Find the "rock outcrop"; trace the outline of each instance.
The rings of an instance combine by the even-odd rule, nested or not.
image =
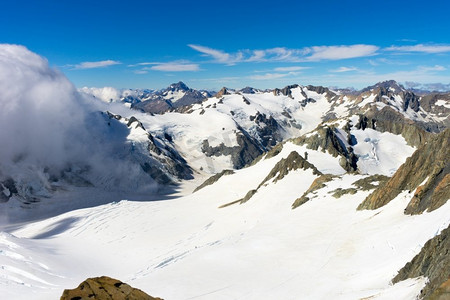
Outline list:
[[[420,294],[420,299],[450,299],[448,298],[440,298],[440,296],[446,293],[449,295],[450,289],[450,225],[438,235],[427,242],[419,253],[399,271],[392,281],[395,283],[409,278],[413,278],[421,276],[426,276],[429,280],[425,287]]]
[[[329,153],[334,157],[341,156],[340,164],[345,170],[349,172],[353,172],[357,170],[357,156],[353,153],[353,149],[351,147],[347,148],[343,142],[337,137],[334,126],[319,126],[316,130],[317,134],[312,135],[308,136],[304,136],[294,139],[293,142],[299,145],[304,145],[306,144],[309,149],[316,150],[320,148],[323,152],[327,151]]]
[[[90,278],[83,282],[75,289],[70,290],[68,289],[64,290],[63,294],[60,299],[63,300],[162,300],[161,298],[157,298],[150,296],[144,292],[118,280],[103,275],[102,277]]]
[[[414,195],[405,210],[405,214],[419,214],[426,210],[431,211],[438,208],[447,202],[450,197],[450,177],[449,173],[450,169],[450,128],[443,132],[434,136],[427,142],[416,150],[387,182],[381,185],[361,203],[358,209],[376,209],[383,206],[392,200],[403,191],[407,190],[411,193],[415,191]]]
[[[228,175],[234,174],[234,172],[233,170],[225,169],[225,170],[210,177],[206,180],[193,191],[194,192],[195,192],[207,186],[211,185],[216,182],[222,177]]]
[[[354,126],[359,129],[371,128],[381,132],[389,132],[398,135],[402,135],[409,145],[417,147],[423,144],[429,138],[430,134],[427,130],[427,125],[407,119],[402,114],[387,106],[382,109],[378,110],[373,106],[364,116],[360,116],[360,121]]]
[[[240,169],[247,165],[251,163],[264,152],[263,148],[256,140],[251,137],[240,127],[240,131],[236,133],[236,139],[238,145],[230,147],[222,143],[219,145],[214,147],[210,146],[208,140],[204,140],[202,146],[202,151],[205,155],[209,157],[213,156],[230,155],[233,164],[233,168]]]

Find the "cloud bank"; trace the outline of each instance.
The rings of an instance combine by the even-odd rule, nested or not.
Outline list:
[[[123,156],[127,157],[124,147],[127,133],[126,128],[114,131],[108,126],[108,122],[100,112],[107,109],[106,103],[79,93],[69,80],[57,70],[50,68],[45,59],[21,46],[4,44],[0,44],[0,144],[0,182],[10,176],[17,182],[23,182],[24,186],[31,184],[37,180],[42,187],[48,184],[47,180],[52,176],[61,178],[61,172],[79,170],[93,183],[101,186],[133,189],[140,185],[152,184],[150,177],[144,176],[139,164],[123,160]]]

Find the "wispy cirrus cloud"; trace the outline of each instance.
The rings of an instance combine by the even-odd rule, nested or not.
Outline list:
[[[267,74],[259,75],[253,75],[248,77],[249,79],[256,80],[270,80],[287,77],[288,76],[291,74],[287,73],[265,73]]]
[[[448,70],[443,66],[439,65],[434,65],[436,66],[420,66],[419,65],[418,70],[425,72],[442,71]]]
[[[244,56],[242,52],[238,52],[234,54],[230,54],[223,51],[199,45],[189,44],[188,46],[197,51],[201,53],[203,53],[203,55],[212,57],[216,62],[227,64],[234,64],[234,63],[242,61]]]
[[[295,66],[291,66],[289,67],[280,67],[274,68],[274,71],[279,72],[291,72],[300,71],[305,69],[309,69],[311,67]]]
[[[307,56],[306,60],[310,61],[329,60],[339,60],[353,58],[364,57],[376,55],[378,50],[380,49],[378,46],[361,44],[355,44],[357,45],[344,46],[346,45],[336,46],[315,46],[310,48],[311,55]]]
[[[174,72],[195,71],[199,71],[200,69],[199,65],[195,63],[172,62],[171,62],[166,62],[168,63],[158,63],[148,69],[159,71]]]
[[[450,45],[436,45],[416,44],[418,45],[406,46],[393,46],[383,49],[387,51],[399,52],[403,52],[434,53],[443,53],[450,52]]]
[[[376,55],[379,47],[372,45],[367,45],[361,44],[345,46],[344,45],[334,46],[317,46],[298,49],[292,49],[281,47],[259,50],[240,50],[235,53],[228,53],[222,50],[215,49],[199,45],[189,44],[188,46],[204,55],[212,58],[214,63],[221,63],[231,65],[243,62],[302,62],[326,60],[336,60]]]
[[[110,66],[115,65],[121,64],[121,62],[113,60],[104,60],[100,61],[82,62],[81,63],[74,65],[73,66],[74,69],[79,69],[77,70],[83,69],[87,69],[102,68]]]
[[[358,68],[354,67],[343,67],[345,66],[335,69],[330,70],[330,72],[335,73],[342,73],[347,72],[358,71]]]
[[[129,67],[144,67],[140,69],[133,72],[139,74],[146,74],[149,70],[169,72],[175,72],[196,71],[200,71],[200,65],[186,60],[176,60],[178,61],[164,62],[143,62],[132,65],[129,65]]]

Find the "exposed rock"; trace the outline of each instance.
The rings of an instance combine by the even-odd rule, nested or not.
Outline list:
[[[265,184],[268,181],[272,179],[275,182],[284,178],[289,172],[294,170],[301,169],[307,170],[308,169],[312,169],[314,175],[323,175],[314,165],[310,163],[306,160],[296,151],[292,151],[285,159],[281,159],[274,167],[266,177],[260,184],[258,188]]]
[[[450,291],[450,225],[438,235],[426,242],[420,253],[416,255],[413,259],[404,266],[393,279],[392,282],[395,283],[411,278],[422,276],[425,276],[430,280],[421,291],[420,296],[421,299],[449,299],[447,298],[438,298],[442,295],[449,295]]]
[[[296,199],[292,205],[292,209],[294,209],[302,205],[311,199],[308,196],[309,194],[314,192],[326,186],[325,183],[330,181],[333,179],[333,175],[328,174],[324,174],[315,179],[311,185],[308,189],[300,198]]]
[[[236,133],[236,137],[238,145],[237,146],[229,147],[225,146],[223,142],[219,146],[211,147],[209,144],[208,140],[204,140],[202,146],[202,152],[207,156],[212,156],[231,155],[231,159],[233,164],[233,168],[239,169],[253,162],[257,157],[263,153],[263,150],[254,139],[252,139],[242,128],[238,128],[242,131]]]
[[[409,91],[405,91],[401,93],[404,103],[403,101],[403,111],[407,111],[408,107],[412,109],[413,111],[418,112],[420,107],[420,105],[419,101],[420,97]]]
[[[259,92],[259,90],[251,87],[246,87],[238,91],[241,93],[250,94],[256,94],[254,93]]]
[[[206,180],[193,191],[194,192],[195,192],[207,186],[211,185],[219,180],[222,176],[234,174],[234,171],[232,170],[226,169],[221,172],[210,177]]]
[[[450,128],[443,132],[434,136],[426,143],[417,149],[385,184],[382,184],[359,205],[358,209],[376,209],[386,204],[392,200],[403,190],[416,191],[412,199],[405,210],[406,214],[419,214],[426,210],[431,211],[438,208],[447,202],[450,197],[449,170],[450,172]]]
[[[224,87],[214,96],[219,99],[223,97],[225,95],[230,95],[230,93],[226,87]]]
[[[141,167],[144,171],[145,172],[151,176],[155,181],[161,184],[169,184],[173,183],[172,181],[165,173],[155,166],[148,163],[144,163]]]
[[[257,112],[255,116],[249,116],[250,121],[254,121],[258,126],[254,129],[256,129],[257,135],[260,140],[263,147],[265,148],[269,147],[269,149],[277,144],[283,140],[282,136],[279,129],[281,128],[276,120],[271,116],[267,117],[264,113]]]
[[[245,198],[243,198],[238,201],[242,204],[246,202],[257,193],[257,190],[253,189],[254,190],[250,190],[244,197]]]
[[[265,158],[265,159],[269,159],[278,155],[282,151],[283,147],[283,143],[279,143],[268,152],[266,153]]]
[[[5,202],[9,200],[12,196],[18,193],[14,180],[12,178],[8,178],[3,181],[0,182],[0,202]]]
[[[358,191],[359,190],[355,188],[351,188],[345,189],[339,188],[335,190],[334,189],[332,196],[339,199],[339,198],[343,196],[343,195],[350,194],[352,195],[357,193]]]
[[[306,144],[308,148],[314,150],[318,150],[320,147],[324,153],[326,151],[335,157],[341,156],[340,164],[345,170],[349,172],[353,172],[357,170],[357,156],[353,153],[353,149],[351,147],[347,149],[344,143],[337,137],[334,126],[320,126],[316,129],[317,133],[308,137],[304,136],[294,139],[293,142],[297,144],[302,145]]]
[[[364,178],[358,180],[353,183],[357,188],[358,190],[365,191],[377,188],[382,184],[389,180],[389,177],[380,174],[376,174],[374,175],[368,176]],[[374,182],[378,182],[378,184],[373,184]]]
[[[243,100],[244,103],[248,105],[250,105],[250,102],[246,97],[242,96]]]
[[[424,143],[431,134],[424,129],[424,124],[415,122],[406,118],[400,113],[389,107],[385,107],[379,111],[374,106],[370,111],[366,113],[366,116],[360,116],[360,122],[355,126],[359,129],[371,128],[381,132],[389,132],[394,134],[403,136],[409,145],[417,147]]]
[[[429,300],[449,300],[450,298],[450,277],[448,280],[443,283],[432,293],[428,299]]]
[[[68,289],[64,290],[63,294],[60,299],[63,300],[131,300],[162,300],[161,298],[157,298],[150,296],[144,292],[118,280],[103,275],[102,277],[90,278],[83,282],[75,289],[70,290]]]
[[[290,85],[285,87],[281,89],[276,88],[276,89],[273,90],[273,94],[276,96],[280,95],[281,94],[285,96],[287,96],[293,99],[292,93],[291,89],[297,88],[300,86],[296,84],[292,85]]]

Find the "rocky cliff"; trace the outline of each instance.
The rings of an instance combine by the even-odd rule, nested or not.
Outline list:
[[[412,198],[405,210],[406,214],[419,214],[426,210],[431,211],[441,206],[447,202],[450,197],[450,163],[449,159],[450,155],[450,129],[446,129],[444,132],[435,135],[427,142],[417,149],[396,172],[385,184],[381,185],[361,203],[358,209],[376,209],[388,203],[404,190],[414,193]]]
[[[393,280],[393,284],[409,278],[413,278],[421,276],[426,276],[429,280],[425,288],[421,290],[420,297],[422,299],[448,299],[450,290],[449,286],[450,280],[450,225],[438,235],[427,242],[419,253],[399,271]],[[445,296],[441,298],[442,294]]]

